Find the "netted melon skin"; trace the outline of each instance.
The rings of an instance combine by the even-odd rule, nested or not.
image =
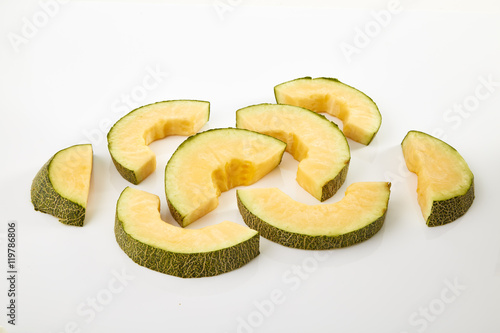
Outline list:
[[[234,246],[210,252],[192,253],[179,253],[171,252],[143,243],[134,238],[124,231],[123,223],[115,216],[115,226],[114,228],[116,240],[121,249],[136,263],[147,268],[166,274],[183,278],[197,278],[214,276],[234,270],[241,267],[259,255],[259,236],[258,234],[245,241]]]
[[[348,247],[364,241],[374,236],[382,227],[385,220],[386,212],[381,216],[366,226],[362,228],[352,232],[336,236],[328,236],[324,235],[316,236],[307,235],[290,232],[275,227],[261,219],[248,210],[239,198],[237,200],[239,210],[245,223],[251,228],[258,231],[261,236],[267,239],[287,247],[308,250],[324,250]]]
[[[430,215],[427,219],[426,223],[429,227],[440,226],[454,221],[465,214],[468,210],[472,204],[475,198],[474,183],[473,178],[468,191],[463,195],[454,197],[446,200],[438,201],[434,201],[432,206]]]
[[[84,224],[86,209],[80,205],[65,198],[55,191],[49,177],[49,171],[50,165],[54,157],[52,157],[39,171],[32,182],[31,191],[31,201],[35,210],[52,215],[58,218],[61,223],[74,226],[83,226]]]

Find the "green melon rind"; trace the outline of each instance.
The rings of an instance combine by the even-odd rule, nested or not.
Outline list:
[[[349,167],[349,162],[348,162],[337,175],[337,176],[326,183],[322,188],[322,194],[320,202],[321,201],[322,202],[332,197],[339,189],[344,183],[347,176],[348,171]]]
[[[269,240],[287,247],[308,250],[324,250],[348,247],[364,241],[375,235],[382,227],[385,220],[386,212],[381,216],[363,228],[344,234],[336,236],[332,236],[320,235],[316,236],[294,233],[276,227],[264,221],[249,210],[241,200],[237,192],[237,202],[240,213],[245,223],[251,228],[259,232],[261,236]]]
[[[49,176],[49,172],[50,166],[57,153],[45,163],[36,175],[32,183],[31,190],[31,201],[35,210],[57,217],[61,223],[74,226],[83,226],[86,212],[86,208],[65,198],[55,191]],[[73,146],[65,149],[69,149],[76,146]]]
[[[111,145],[110,140],[109,142],[110,133],[112,133],[113,129],[119,121],[126,117],[130,116],[130,115],[138,110],[152,105],[169,102],[176,102],[180,101],[193,102],[197,102],[210,103],[206,101],[196,100],[172,100],[170,101],[162,101],[149,104],[139,107],[131,111],[118,120],[111,128],[108,132],[107,136],[108,146],[108,150],[112,159],[114,165],[121,176],[126,180],[130,182],[135,185],[138,185],[142,180],[139,181],[135,172],[135,171],[129,169],[117,161],[115,159],[112,152]],[[209,107],[206,121],[208,121],[210,116],[210,104]]]
[[[118,211],[115,218],[115,224],[114,229],[116,240],[121,249],[136,263],[144,267],[166,274],[183,278],[196,278],[213,276],[225,273],[241,267],[259,255],[259,245],[260,241],[258,232],[252,237],[236,245],[215,251],[195,253],[180,253],[170,252],[141,242],[134,238],[124,230],[123,222],[118,217]]]
[[[135,172],[123,166],[123,165],[116,161],[113,155],[111,155],[112,161],[120,175],[126,180],[135,185],[137,185],[140,183]]]
[[[175,221],[178,222],[181,227],[184,227],[183,222],[185,215],[182,215],[171,202],[167,195],[167,204],[170,212]]]
[[[322,192],[320,200],[322,202],[328,199],[333,196],[344,183],[347,175],[350,161],[350,157],[349,160],[344,167],[335,177],[324,184],[322,188]],[[293,106],[299,108],[300,108],[306,111],[327,121],[334,127],[343,134],[336,123],[329,121],[325,116],[305,108],[297,106]],[[236,127],[238,128],[238,111],[253,107],[251,106],[238,110],[237,109]],[[347,140],[344,135],[346,143],[347,148],[349,151],[349,157],[350,155],[350,147],[348,144]],[[270,103],[263,103],[254,106],[269,105],[275,105]],[[261,133],[267,135],[269,134]]]
[[[381,126],[382,121],[382,117],[379,109],[377,104],[373,101],[373,99],[360,90],[341,81],[336,78],[325,77],[321,77],[313,78],[309,76],[305,76],[307,77],[303,77],[287,81],[277,85],[274,88],[274,92],[275,98],[278,104],[282,104],[279,100],[278,93],[277,91],[281,85],[284,85],[291,82],[301,80],[318,80],[316,79],[328,80],[341,84],[355,90],[363,95],[371,101],[374,105],[378,113],[380,121],[378,128],[367,142],[362,144],[368,145],[371,143],[378,132]]]
[[[465,214],[473,203],[475,197],[474,188],[474,181],[472,177],[470,186],[467,192],[463,195],[458,196],[445,200],[438,201],[434,201],[432,205],[431,212],[426,222],[429,227],[440,226],[454,221]]]

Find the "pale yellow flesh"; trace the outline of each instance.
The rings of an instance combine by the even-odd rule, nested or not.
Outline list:
[[[371,99],[359,91],[342,83],[327,79],[318,78],[316,79],[298,79],[281,85],[276,88],[276,95],[278,103],[300,106],[316,112],[324,112],[340,119],[343,123],[343,131],[346,137],[363,144],[368,144],[380,127],[381,121],[380,113]]]
[[[110,146],[110,151],[115,161],[124,167],[135,172],[139,179],[144,178],[155,170],[156,166],[156,157],[154,153],[148,146],[151,142],[173,135],[192,135],[199,131],[208,120],[209,110],[209,103],[200,101],[166,101],[145,106],[132,112],[118,121],[111,130],[108,139]]]
[[[89,192],[93,160],[93,153],[91,144],[79,145],[70,147],[59,152],[55,155],[50,164],[49,171],[49,178],[55,191],[61,196],[86,208]]]
[[[237,111],[237,126],[273,136],[287,143],[287,151],[299,162],[296,180],[303,188],[319,200],[322,196],[322,187],[329,181],[336,177],[341,170],[349,163],[350,157],[349,147],[345,137],[338,127],[325,118],[303,108],[287,105],[273,105],[266,104],[248,107]]]
[[[230,129],[232,130],[222,130],[208,131],[191,138],[189,142],[182,146],[182,150],[175,153],[168,163],[165,175],[165,182],[167,198],[183,218],[182,226],[186,226],[217,207],[220,193],[237,186],[252,184],[266,175],[280,163],[285,147],[284,143],[268,136],[244,130]]]
[[[171,225],[161,219],[160,212],[160,201],[159,197],[153,194],[136,189],[128,187],[123,192],[117,204],[117,217],[123,224],[125,232],[137,240],[148,245],[172,252],[181,253],[197,253],[214,251],[234,246],[255,236],[258,232],[233,222],[225,221],[215,225],[199,229],[185,229]]]
[[[408,170],[417,174],[418,179],[417,194],[418,201],[424,218],[427,219],[431,213],[432,206],[434,201],[440,201],[450,199],[457,196],[464,195],[469,189],[472,183],[473,175],[463,157],[453,148],[444,142],[422,132],[410,131],[403,142],[402,147],[404,156]]]
[[[308,205],[294,200],[277,188],[251,189],[244,189],[238,190],[238,196],[247,209],[259,218],[272,226],[294,233],[316,236],[324,235],[329,236],[337,236],[361,229],[384,215],[387,209],[390,192],[390,183],[384,182],[361,182],[350,185],[346,190],[344,198],[337,202],[329,204]]]

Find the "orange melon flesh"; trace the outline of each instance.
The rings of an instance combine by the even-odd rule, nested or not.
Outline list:
[[[270,136],[242,129],[232,128],[222,128],[205,131],[190,137],[181,144],[171,157],[165,169],[165,190],[168,204],[172,215],[181,226],[186,226],[213,210],[217,207],[219,194],[234,187],[253,184],[278,166],[286,147],[285,143]]]
[[[150,175],[156,168],[156,154],[147,146],[152,142],[173,135],[191,135],[199,131],[208,120],[210,107],[209,102],[189,100],[175,100],[160,102],[144,106],[132,111],[120,119],[111,129],[108,134],[108,149],[115,165],[120,174],[127,180],[134,184],[138,184]]]
[[[357,142],[367,145],[371,142],[381,126],[381,115],[377,106],[370,97],[358,90],[333,78],[317,78],[305,77],[283,83],[278,85],[274,88],[276,100],[279,104],[286,104],[298,106],[320,113],[324,112],[340,119],[343,123],[343,131],[345,136]]]
[[[465,213],[472,203],[474,197],[473,174],[463,157],[452,147],[443,141],[422,132],[414,131],[409,131],[402,143],[403,154],[409,171],[417,174],[418,179],[417,194],[418,202],[421,208],[422,214],[428,225],[439,225],[451,222]]]
[[[390,183],[384,182],[363,182],[351,184],[347,189],[344,198],[337,202],[329,204],[308,205],[294,200],[277,188],[260,188],[242,189],[237,191],[238,205],[242,216],[246,224],[258,231],[263,237],[288,247],[317,250],[344,247],[358,243],[371,237],[380,230],[384,221],[390,194]]]
[[[350,160],[350,149],[345,137],[336,124],[330,121],[323,116],[303,108],[289,105],[269,104],[261,104],[239,109],[236,113],[237,127],[252,130],[272,136],[287,143],[287,151],[299,162],[296,180],[303,188],[319,200],[323,201],[333,196],[345,180]]]

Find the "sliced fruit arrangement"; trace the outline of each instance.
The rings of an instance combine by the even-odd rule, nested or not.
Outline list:
[[[32,182],[31,191],[31,200],[35,210],[50,214],[59,218],[61,223],[77,226],[83,226],[85,218],[88,197],[93,163],[93,152],[91,144],[82,144],[69,147],[58,152],[48,160],[48,161],[39,171]]]
[[[418,181],[417,194],[418,201],[424,218],[428,226],[437,226],[449,223],[464,215],[472,204],[475,196],[474,191],[474,176],[466,162],[457,150],[441,140],[422,132],[416,131],[409,131],[402,142],[403,153],[408,170],[417,174]]]
[[[138,184],[152,173],[156,167],[156,157],[154,152],[147,146],[152,142],[170,135],[192,135],[199,131],[208,120],[210,107],[210,102],[189,100],[175,100],[160,102],[144,106],[134,110],[123,117],[112,127],[107,136],[109,152],[118,171],[125,179],[134,184]]]
[[[344,198],[337,202],[329,204],[307,205],[294,200],[277,188],[254,188],[237,190],[237,199],[240,212],[246,224],[260,233],[260,235],[272,241],[288,247],[312,250],[319,250],[346,247],[359,243],[371,237],[379,231],[384,222],[390,194],[390,183],[384,182],[364,182],[351,184],[346,190]]]
[[[179,224],[184,227],[211,211],[217,207],[220,193],[237,186],[252,184],[270,172],[281,162],[287,144],[270,136],[243,129],[227,128],[210,130],[191,136],[180,145],[169,160],[165,169],[165,190],[168,204],[172,215]]]
[[[377,106],[372,99],[360,91],[333,78],[317,78],[305,77],[278,84],[274,89],[276,100],[279,104],[286,104],[298,106],[306,108],[316,112],[325,112],[342,120],[343,124],[343,131],[345,136],[357,142],[367,145],[371,142],[381,125],[381,115]]]
[[[345,181],[350,161],[350,152],[348,143],[344,135],[337,125],[323,116],[304,108],[289,105],[269,104],[260,104],[241,109],[236,112],[236,124],[238,128],[243,128],[272,136],[287,143],[286,150],[299,162],[296,180],[298,184],[319,200],[323,201],[333,196]]]
[[[212,276],[228,272],[243,266],[259,254],[259,236],[256,231],[233,222],[225,221],[218,224],[199,229],[185,229],[173,226],[163,221],[160,215],[160,201],[157,195],[128,187],[121,194],[117,202],[115,224],[115,231],[116,241],[125,253],[135,262],[142,266],[170,275],[186,278],[192,278]]]

